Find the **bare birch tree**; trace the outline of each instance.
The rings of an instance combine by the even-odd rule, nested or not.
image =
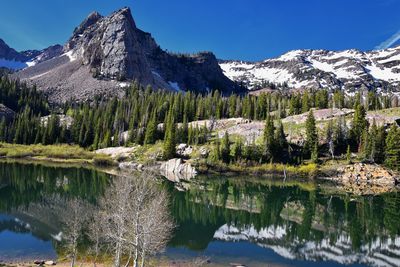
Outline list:
[[[164,249],[169,239],[174,226],[168,208],[168,195],[155,182],[153,176],[146,172],[137,174],[132,177],[120,177],[115,179],[113,186],[109,188],[101,202],[100,208],[103,215],[104,229],[104,235],[106,240],[113,249],[115,253],[114,267],[119,267],[121,263],[121,258],[124,253],[128,255],[128,260],[125,266],[132,262],[132,266],[137,267],[139,263],[144,267],[147,255],[152,255]]]
[[[114,266],[119,267],[121,262],[122,253],[128,242],[127,237],[129,230],[127,224],[130,212],[130,199],[132,188],[131,180],[123,177],[119,177],[114,179],[114,184],[106,191],[104,196],[100,203],[102,216],[100,216],[104,222],[104,236],[107,242],[114,251]]]
[[[168,196],[164,191],[159,192],[148,204],[146,208],[148,212],[145,213],[141,221],[140,230],[138,234],[139,236],[139,244],[141,260],[141,267],[143,267],[148,256],[150,256],[162,251],[166,247],[167,243],[170,239],[173,229],[175,225],[171,219],[169,212],[168,200]]]
[[[89,252],[92,257],[93,266],[96,267],[98,258],[100,254],[104,251],[105,243],[105,239],[104,230],[105,228],[103,214],[96,208],[94,208],[91,212],[91,218],[88,224],[87,236],[91,242],[91,245],[89,249]]]
[[[78,242],[82,235],[82,232],[88,219],[88,214],[89,204],[83,200],[75,198],[66,201],[65,205],[60,206],[61,209],[59,210],[62,218],[63,228],[63,241],[65,244],[68,253],[71,260],[71,267],[75,266],[76,259],[78,252],[77,250],[78,246]]]

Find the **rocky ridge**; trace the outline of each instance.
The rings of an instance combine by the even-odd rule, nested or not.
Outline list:
[[[64,48],[60,45],[54,45],[49,47],[42,50],[29,50],[18,52],[14,49],[8,46],[4,41],[5,40],[0,39],[0,68],[5,68],[11,70],[17,70],[25,68],[50,59],[54,57],[59,56],[62,52]]]
[[[257,62],[229,61],[220,61],[220,65],[226,75],[231,79],[239,83],[246,85],[249,89],[254,89],[269,88],[273,87],[269,83],[276,85],[280,88],[291,89],[319,89],[323,88],[331,90],[344,90],[348,95],[352,95],[359,90],[370,90],[374,89],[381,93],[394,92],[400,93],[400,46],[383,50],[377,50],[365,52],[357,50],[332,51],[326,50],[297,50],[291,51],[279,57]]]

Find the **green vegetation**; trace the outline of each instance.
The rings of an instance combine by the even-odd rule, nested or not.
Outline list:
[[[386,128],[375,125],[369,126],[366,117],[366,110],[377,110],[398,104],[388,96],[382,96],[369,92],[366,100],[360,94],[348,99],[339,90],[331,95],[326,90],[310,91],[294,94],[267,93],[257,96],[247,95],[243,96],[233,95],[226,97],[215,91],[206,95],[179,92],[153,91],[151,87],[144,88],[136,82],[126,89],[124,98],[106,99],[99,97],[89,103],[67,103],[61,107],[49,108],[45,96],[35,90],[3,77],[0,81],[0,102],[13,108],[17,113],[13,120],[0,120],[0,141],[7,143],[44,145],[75,144],[80,147],[91,150],[112,146],[146,146],[139,149],[146,153],[138,153],[136,160],[145,162],[176,157],[176,144],[185,143],[194,146],[207,146],[211,152],[205,160],[209,166],[228,165],[237,165],[247,167],[261,166],[269,163],[300,166],[309,161],[315,163],[322,162],[329,158],[343,158],[350,153],[358,153],[359,159],[378,163],[384,163],[391,168],[398,168],[394,163],[399,144],[386,137]],[[239,117],[266,122],[263,137],[244,140],[234,134],[225,134],[221,141],[214,129],[217,119]],[[349,130],[346,121],[350,118],[339,118],[329,122],[316,122],[312,109],[331,107],[349,108],[355,106],[355,113]],[[85,159],[86,150],[80,154],[68,150],[53,154],[52,158],[76,159],[76,157],[92,161],[97,164],[111,164],[110,160],[103,157]],[[283,125],[281,121],[287,114],[294,115],[303,112],[310,112],[306,122],[298,125],[288,124]],[[30,148],[6,152],[7,157],[38,157]],[[306,142],[285,139],[288,132],[292,138],[294,131],[303,136]],[[71,116],[69,125],[58,115]],[[384,151],[388,141],[390,141],[390,151]],[[194,124],[189,122],[207,120],[207,122]],[[153,151],[157,154],[154,158],[149,151]],[[41,115],[52,114],[44,119]]]
[[[92,163],[99,166],[110,166],[115,165],[111,158],[105,155],[96,154],[77,146],[67,145],[22,145],[16,144],[0,143],[0,155],[5,158],[19,159],[23,158],[27,158],[46,161],[57,161],[61,162],[82,163]]]

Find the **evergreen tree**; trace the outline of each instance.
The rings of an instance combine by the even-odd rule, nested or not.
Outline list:
[[[354,144],[359,145],[361,140],[362,135],[364,131],[364,130],[368,130],[368,122],[366,119],[366,112],[364,108],[360,103],[356,103],[355,111],[352,124],[351,132],[351,140],[352,140]]]
[[[310,109],[310,102],[309,95],[308,91],[305,91],[302,97],[302,113],[308,112]]]
[[[226,131],[222,140],[221,149],[220,154],[221,152],[221,159],[223,162],[228,164],[230,161],[230,143],[228,131],[227,133]]]
[[[313,152],[316,143],[318,147],[318,136],[317,131],[315,118],[312,110],[310,110],[306,122],[306,139],[304,148],[305,148],[306,153],[310,153]]]
[[[263,156],[265,161],[268,161],[273,159],[274,151],[274,147],[275,143],[274,136],[275,129],[273,121],[270,115],[267,115],[267,118],[265,123],[264,134],[264,147]]]
[[[385,165],[390,168],[396,170],[400,170],[400,132],[399,128],[395,125],[392,125],[388,133],[386,138],[385,161]]]
[[[315,104],[317,108],[322,109],[328,108],[329,99],[329,95],[327,91],[328,90],[318,90],[316,94],[315,100],[316,102]]]
[[[165,130],[164,145],[164,159],[170,159],[174,157],[176,153],[176,126],[174,120],[173,109],[170,109],[167,116],[168,116],[167,122]]]
[[[274,154],[275,152],[275,158],[279,158],[282,160],[286,156],[287,148],[288,150],[288,145],[285,134],[283,125],[281,120],[279,120],[278,123],[275,133],[274,141],[275,145]]]
[[[317,163],[318,161],[318,142],[315,142],[311,152],[311,158],[312,162]]]
[[[236,162],[240,160],[242,157],[242,152],[243,146],[242,142],[240,138],[237,138],[237,139],[234,145],[233,149],[233,153],[234,159]]]
[[[156,111],[154,111],[146,128],[144,142],[144,144],[153,144],[156,142],[157,136],[157,126]]]

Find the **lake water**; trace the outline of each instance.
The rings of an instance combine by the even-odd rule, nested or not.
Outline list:
[[[252,266],[400,266],[400,193],[389,193],[378,196],[359,197],[337,192],[334,186],[321,186],[314,183],[271,181],[260,181],[253,177],[228,178],[224,177],[200,177],[190,184],[179,185],[186,191],[176,190],[174,184],[165,181],[165,185],[171,196],[171,211],[178,225],[173,238],[162,257],[177,261],[194,259],[198,257],[209,258],[212,265],[229,266],[230,263],[240,263]],[[55,203],[49,203],[54,196],[77,196],[93,202],[100,196],[111,182],[113,178],[101,172],[80,168],[47,167],[40,165],[9,163],[0,163],[0,263],[19,260],[26,261],[37,259],[55,259],[61,252],[59,243],[62,238],[60,219],[48,208]]]

